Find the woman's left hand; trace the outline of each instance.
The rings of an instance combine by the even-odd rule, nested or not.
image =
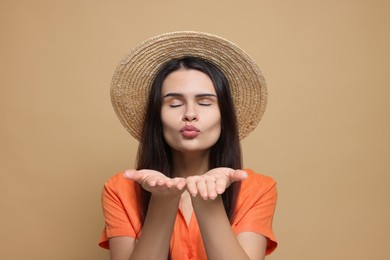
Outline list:
[[[186,183],[184,178],[170,178],[158,171],[147,169],[143,169],[141,170],[126,170],[124,173],[124,177],[132,180],[140,184],[142,188],[156,196],[161,198],[165,198],[180,197],[183,192],[184,192],[184,188]]]
[[[232,183],[236,181],[240,181],[246,179],[248,175],[245,171],[241,170],[236,170],[229,168],[221,167],[212,169],[204,174],[199,176],[198,175],[192,176],[186,178],[186,184],[187,190],[194,198],[198,195],[205,200],[210,199],[215,199],[219,195],[225,192],[225,191]]]

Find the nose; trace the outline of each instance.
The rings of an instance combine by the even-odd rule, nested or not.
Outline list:
[[[188,105],[186,110],[183,116],[183,121],[188,122],[197,121],[198,119],[198,115],[195,109],[192,105]]]

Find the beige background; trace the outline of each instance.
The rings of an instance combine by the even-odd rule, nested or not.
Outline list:
[[[312,1],[308,0],[286,1],[176,1],[105,1],[101,0],[43,1],[0,0],[1,47],[0,52],[0,116],[1,176],[0,259],[107,259],[107,252],[96,245],[103,226],[100,204],[100,190],[105,180],[118,171],[132,166],[137,144],[121,126],[111,107],[109,96],[109,83],[117,63],[128,50],[143,40],[161,33],[177,30],[196,30],[214,33],[231,40],[247,51],[261,67],[269,86],[269,105],[261,125],[242,143],[246,166],[275,178],[278,183],[279,197],[274,226],[280,245],[270,260],[390,259],[388,245],[390,238],[389,182],[390,126],[389,122],[390,6],[389,1],[371,0]]]

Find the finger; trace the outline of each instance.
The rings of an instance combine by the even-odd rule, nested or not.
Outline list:
[[[169,190],[169,188],[166,181],[161,179],[159,179],[158,181],[157,179],[156,188],[161,192],[163,192]]]
[[[160,178],[159,177],[156,181],[157,186],[161,187],[162,186],[166,186],[166,181],[164,179]]]
[[[229,178],[230,182],[239,181],[246,179],[248,176],[248,175],[245,171],[241,170],[236,170],[230,173],[229,174]]]
[[[157,186],[161,188],[168,189],[170,189],[174,184],[173,180],[167,177],[158,177],[157,182]]]
[[[198,190],[196,184],[196,179],[198,178],[193,177],[190,177],[186,178],[186,187],[188,192],[194,197],[196,197],[198,193]]]
[[[173,180],[173,184],[178,190],[182,190],[185,187],[186,183],[185,179],[183,178],[174,178]]]
[[[139,179],[141,178],[141,177],[139,173],[135,170],[125,170],[123,174],[124,177],[131,180],[138,182],[143,181]]]
[[[217,196],[218,195],[216,189],[216,183],[215,179],[210,179],[206,181],[207,190],[208,196],[210,199],[215,199]]]
[[[215,189],[218,194],[223,194],[228,186],[229,182],[228,184],[228,181],[226,177],[224,178],[217,178],[215,182]]]
[[[145,187],[145,185],[151,187],[155,187],[157,185],[158,179],[156,176],[148,176],[144,177],[141,183],[140,183],[142,187]]]
[[[205,201],[208,197],[208,195],[206,182],[204,178],[201,178],[197,181],[196,186],[199,194]]]
[[[160,172],[154,170],[144,169],[142,170],[138,170],[137,173],[139,177],[138,180],[139,184],[141,181],[143,185],[148,178],[148,183],[150,179],[151,181],[152,179],[151,183],[154,185],[152,186],[156,185],[158,180],[166,178],[166,176]]]
[[[170,188],[174,186],[174,184],[173,180],[169,179],[168,177],[165,183],[166,187],[169,188]]]

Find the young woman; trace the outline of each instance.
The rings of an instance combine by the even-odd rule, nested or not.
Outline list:
[[[102,201],[106,225],[99,245],[110,250],[110,259],[262,259],[276,248],[276,241],[272,229],[272,220],[276,202],[276,184],[271,178],[242,169],[240,141],[257,125],[264,111],[266,96],[264,79],[254,62],[235,45],[217,36],[194,32],[176,32],[155,37],[143,43],[124,59],[114,75],[111,92],[114,107],[121,121],[131,134],[140,141],[136,170],[128,170],[114,176],[106,183],[102,193]]]

